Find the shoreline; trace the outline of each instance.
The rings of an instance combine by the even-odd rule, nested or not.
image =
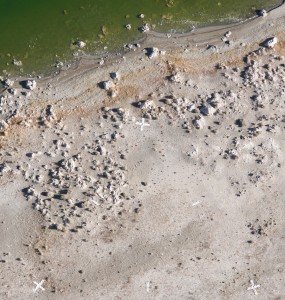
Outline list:
[[[94,71],[103,72],[105,68],[110,68],[110,66],[115,64],[122,65],[127,57],[134,61],[136,56],[147,59],[143,49],[155,47],[168,52],[170,60],[172,56],[172,51],[182,57],[185,50],[188,56],[198,60],[200,57],[230,52],[231,49],[246,53],[251,46],[259,40],[259,44],[265,36],[269,37],[274,35],[275,29],[270,26],[263,26],[267,23],[276,19],[280,19],[284,13],[285,5],[281,4],[280,6],[270,11],[266,17],[260,17],[256,16],[243,22],[224,26],[212,26],[205,28],[201,28],[195,32],[189,32],[186,34],[181,34],[175,35],[169,38],[164,34],[159,34],[155,32],[150,32],[140,39],[133,42],[131,45],[140,44],[140,48],[135,48],[136,51],[130,50],[112,53],[106,53],[103,55],[84,55],[73,62],[67,70],[60,70],[45,77],[38,78],[36,77],[17,76],[10,79],[15,82],[15,88],[25,91],[19,83],[31,79],[35,79],[39,85],[36,91],[32,92],[32,97],[28,101],[34,103],[35,97],[43,97],[43,91],[49,85],[61,85],[62,78],[63,84],[69,80],[74,81],[81,75],[94,73]],[[221,39],[227,30],[232,30],[235,36],[232,45],[226,45]],[[219,48],[213,51],[206,48],[212,44],[216,44]],[[251,33],[255,28],[265,28],[259,31],[253,37]],[[5,87],[0,93],[1,96],[8,90]],[[99,65],[102,58],[104,59],[104,65]],[[120,99],[111,99],[111,101]]]
[[[248,29],[243,27],[248,24],[253,28],[258,20],[262,20],[263,16],[254,15],[253,17],[234,23],[224,25],[220,25],[208,26],[197,28],[194,32],[190,31],[183,33],[178,33],[172,34],[170,38],[167,37],[167,33],[162,33],[154,31],[150,31],[140,38],[135,40],[129,44],[133,45],[136,44],[140,44],[144,48],[151,47],[151,45],[156,45],[156,43],[162,43],[166,49],[166,44],[176,43],[171,40],[174,39],[175,40],[183,38],[182,43],[185,42],[185,38],[193,38],[193,43],[200,43],[204,42],[209,43],[212,41],[218,42],[217,36],[221,36],[225,31],[233,29],[237,30],[242,29],[248,32]],[[130,52],[122,49],[121,51],[110,52],[112,53],[107,52],[98,54],[84,54],[76,61],[70,62],[72,67],[73,66],[79,67],[81,61],[85,61],[89,60],[95,64],[99,64],[101,59],[110,60],[111,61],[116,60],[118,56],[122,57]],[[275,14],[277,18],[280,10],[285,7],[284,0],[281,4],[273,8],[268,11],[269,14]],[[56,71],[55,73],[51,74],[50,77],[53,77],[58,75]],[[210,36],[214,33],[214,39]],[[63,70],[59,70],[60,73]],[[194,38],[198,37],[198,39]]]
[[[50,66],[47,68],[51,71],[41,71],[36,75],[31,76],[30,74],[24,75],[19,74],[10,77],[14,80],[18,78],[22,80],[30,78],[36,79],[37,77],[44,78],[50,78],[56,76],[61,72],[65,71],[70,68],[65,66],[70,66],[71,68],[79,64],[82,59],[86,59],[90,58],[96,62],[104,58],[111,58],[119,55],[123,55],[127,53],[123,48],[125,47],[120,47],[121,49],[116,50],[109,52],[110,51],[102,52],[103,51],[88,54],[84,53],[84,48],[82,54],[79,48],[79,57],[69,60],[64,62],[65,67],[54,71],[54,67]],[[207,25],[199,27],[192,32],[192,30],[187,31],[183,33],[179,33],[170,34],[172,39],[176,39],[195,36],[205,35],[206,37],[212,33],[221,32],[219,31],[227,30],[241,26],[241,25],[250,23],[255,20],[262,17],[257,14],[253,15],[253,16],[243,20],[227,24],[213,25]],[[168,33],[157,32],[155,31],[150,31],[140,38],[136,39],[129,43],[130,44],[142,43],[151,37],[152,38],[158,38],[157,42],[159,42],[163,39],[170,39],[167,37]],[[269,13],[273,11],[277,10],[284,5],[284,0],[280,4],[274,7],[267,11]],[[1,78],[7,78],[4,74]]]
[[[165,33],[160,33],[152,31],[146,34],[141,38],[133,41],[130,45],[140,44],[141,49],[151,47],[157,44],[166,50],[176,48],[178,44],[192,44],[192,47],[196,48],[196,44],[198,44],[198,48],[202,49],[205,45],[209,45],[212,43],[222,44],[220,40],[226,30],[233,30],[238,33],[236,38],[241,38],[242,34],[250,32],[256,25],[262,26],[268,21],[268,17],[256,16],[234,24],[212,26],[200,28],[193,32],[190,31],[183,34],[175,34],[168,38]],[[71,69],[79,70],[81,65],[83,71],[90,68],[91,69],[98,67],[103,57],[107,64],[111,64],[121,59],[126,55],[131,55],[132,51],[121,50],[121,51],[101,53],[97,55],[90,54],[84,54],[77,60],[71,63]],[[281,16],[285,7],[284,2],[272,9],[268,12],[272,20]],[[69,72],[69,70],[59,70],[58,72],[54,72],[48,76],[43,78],[44,81],[59,76],[63,73],[65,74]],[[255,37],[256,40],[260,39],[261,40],[264,34],[260,32]],[[20,77],[20,81],[28,78],[26,77]],[[225,47],[222,51],[227,50]],[[246,27],[248,24],[249,28]]]

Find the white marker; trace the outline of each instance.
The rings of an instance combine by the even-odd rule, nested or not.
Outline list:
[[[151,281],[150,283],[150,281],[146,283],[146,289],[148,293],[150,290]]]
[[[145,120],[146,119],[142,118],[142,122],[141,123],[137,122],[136,123],[137,125],[141,125],[140,126],[141,131],[143,131],[143,128],[146,126],[150,126],[150,124],[146,123],[145,124]]]
[[[253,290],[255,295],[258,295],[257,291],[255,290],[261,286],[259,285],[255,285],[255,284],[253,280],[250,280],[251,285],[252,286],[247,289],[249,292],[249,290]]]
[[[42,286],[42,285],[45,281],[46,280],[42,280],[40,281],[42,282],[38,283],[34,281],[33,283],[37,285],[36,286],[33,290],[34,293],[36,293],[38,289],[40,289],[44,291],[45,290]]]

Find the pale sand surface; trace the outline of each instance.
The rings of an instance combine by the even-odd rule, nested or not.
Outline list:
[[[285,218],[284,186],[285,58],[285,6],[270,12],[268,16],[225,28],[202,29],[186,35],[168,37],[151,32],[136,50],[106,57],[104,65],[98,64],[99,60],[84,55],[79,63],[53,77],[37,80],[37,87],[28,98],[20,94],[25,90],[15,79],[16,95],[11,95],[8,89],[2,92],[1,109],[7,128],[2,129],[0,161],[1,166],[0,213],[0,299],[232,299],[285,299]],[[163,52],[150,60],[142,49],[156,47]],[[116,97],[110,97],[109,92],[102,88],[103,81],[113,81]],[[274,36],[279,39],[273,49],[261,47],[260,43]],[[117,81],[109,78],[111,72],[118,72],[120,77]],[[227,41],[220,40],[229,29],[232,33]],[[250,288],[252,279],[257,286],[257,295]],[[42,279],[44,290],[33,290]],[[140,130],[142,117],[148,125]],[[217,47],[208,49],[209,44]]]

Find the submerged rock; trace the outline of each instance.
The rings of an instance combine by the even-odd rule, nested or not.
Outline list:
[[[142,25],[144,26],[139,27],[139,30],[143,33],[145,33],[149,31],[150,29],[149,25],[147,24]]]
[[[14,59],[13,62],[14,65],[17,66],[22,66],[23,65],[22,61]]]
[[[82,41],[77,41],[73,44],[80,48],[84,48],[86,45],[86,43]]]
[[[260,10],[256,13],[260,16],[263,16],[264,17],[268,15],[267,11],[264,9]]]

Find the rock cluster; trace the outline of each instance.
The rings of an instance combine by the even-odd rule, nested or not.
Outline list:
[[[102,120],[113,123],[113,130],[100,133],[99,132],[94,142],[89,141],[81,147],[76,147],[72,139],[68,139],[64,132],[58,134],[58,139],[49,141],[45,138],[45,144],[52,143],[48,150],[44,152],[33,152],[26,154],[33,166],[32,170],[23,166],[20,169],[23,175],[30,185],[24,188],[23,192],[27,200],[32,203],[33,207],[43,215],[48,225],[52,229],[64,230],[67,225],[70,229],[75,230],[85,226],[85,213],[96,213],[100,210],[107,214],[105,210],[109,207],[110,214],[112,212],[111,207],[120,205],[127,198],[123,190],[128,186],[127,175],[127,169],[123,164],[126,154],[120,150],[114,153],[112,145],[124,137],[120,132],[123,124],[128,120],[128,112],[120,108],[111,109],[104,107],[101,114]],[[54,116],[50,106],[47,115]],[[82,134],[86,131],[84,126],[81,126]]]
[[[113,98],[117,96],[119,91],[117,85],[120,79],[120,74],[118,72],[114,72],[110,73],[111,80],[104,81],[100,83],[99,82],[99,86],[101,85],[102,88],[107,91],[108,96],[112,97]]]
[[[132,116],[155,120],[163,119],[169,121],[163,124],[178,125],[186,136],[202,135],[205,145],[209,145],[208,137],[219,133],[219,137],[214,139],[218,150],[218,157],[228,164],[250,157],[257,166],[251,166],[249,182],[255,184],[263,181],[259,178],[270,179],[270,168],[265,175],[258,172],[258,166],[272,162],[275,154],[265,141],[269,137],[277,136],[283,127],[284,119],[282,112],[283,103],[276,101],[283,94],[285,78],[284,58],[273,54],[272,45],[276,42],[268,40],[268,47],[261,47],[245,56],[243,65],[235,66],[220,64],[215,69],[219,77],[218,87],[200,88],[187,71],[168,62],[167,72],[161,80],[162,86],[144,100],[135,101]],[[119,141],[125,138],[121,128],[130,120],[128,111],[122,108],[102,108],[97,120],[93,120],[88,124],[81,120],[77,128],[66,130],[70,124],[65,124],[55,112],[53,105],[48,105],[41,110],[38,117],[31,120],[23,120],[18,124],[28,126],[32,123],[41,129],[42,149],[37,151],[33,149],[25,154],[25,161],[14,165],[3,159],[0,168],[2,178],[10,170],[22,176],[27,184],[23,193],[32,206],[42,214],[51,228],[60,229],[67,227],[74,229],[86,226],[86,214],[97,219],[104,210],[104,217],[115,213],[115,207],[122,207],[128,198],[126,191],[129,173],[125,162],[128,153],[126,148],[118,147]],[[24,90],[13,93],[14,86],[12,81],[6,80],[3,84],[7,87],[0,99],[1,109],[0,134],[5,135],[10,129],[13,118],[17,115],[22,105],[30,103],[23,94]],[[119,86],[125,80],[117,70],[108,74],[109,78],[97,84],[112,97],[117,95]],[[145,49],[149,58],[155,58],[162,53],[157,47]],[[27,89],[34,90],[37,86],[36,81],[28,79],[23,86]],[[244,193],[244,186],[235,184],[239,197]],[[227,39],[232,35],[228,32],[224,35]],[[163,92],[166,85],[169,92]]]

